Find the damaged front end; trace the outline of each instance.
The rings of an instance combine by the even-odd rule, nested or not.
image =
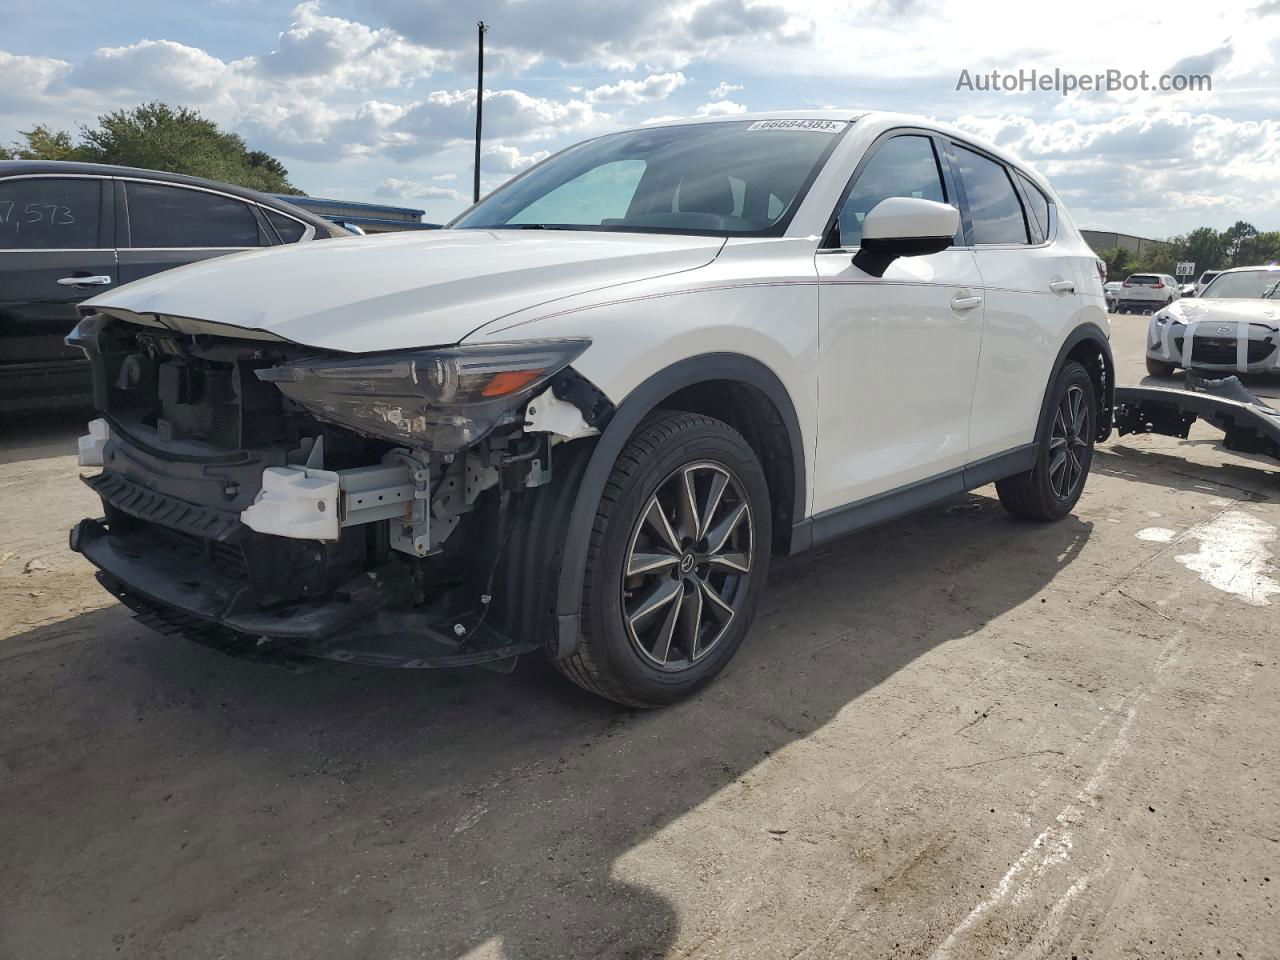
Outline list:
[[[1200,418],[1224,433],[1223,446],[1232,452],[1265,456],[1280,462],[1280,411],[1270,406],[1253,394],[1234,376],[1218,379],[1206,379],[1187,373],[1187,389],[1153,386],[1117,387],[1115,393],[1115,426],[1120,436],[1136,433],[1156,433],[1187,440],[1192,425]]]
[[[509,666],[516,655],[555,643],[527,597],[555,576],[552,548],[542,562],[514,562],[506,549],[532,526],[548,531],[568,498],[563,477],[583,455],[580,440],[596,434],[613,411],[607,399],[569,366],[588,341],[566,340],[415,350],[373,357],[327,353],[226,328],[216,334],[98,314],[84,319],[68,342],[83,348],[93,365],[95,404],[101,413],[79,445],[81,465],[103,468],[84,480],[103,500],[103,517],[83,520],[72,530],[71,545],[99,568],[99,581],[147,623],[238,655],[280,660],[306,656],[395,667]]]

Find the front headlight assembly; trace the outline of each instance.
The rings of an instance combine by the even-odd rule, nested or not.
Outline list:
[[[283,393],[319,419],[429,452],[450,454],[471,446],[498,428],[519,421],[521,405],[557,373],[574,361],[591,343],[586,338],[461,346],[339,359],[319,358],[292,362],[256,371],[258,379],[274,383]]]

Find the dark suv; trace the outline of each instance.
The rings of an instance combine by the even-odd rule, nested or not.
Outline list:
[[[127,283],[173,267],[245,249],[351,235],[338,226],[280,200],[255,191],[193,177],[123,167],[48,161],[0,161],[0,412],[40,409],[60,404],[86,402],[91,394],[91,379],[83,351],[66,346],[62,340],[76,324],[76,304],[107,287]]]

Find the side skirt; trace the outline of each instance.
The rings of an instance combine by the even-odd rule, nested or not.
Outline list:
[[[793,526],[791,556],[815,545],[909,514],[946,498],[1031,469],[1035,462],[1037,444],[1030,443],[941,474],[804,519]]]

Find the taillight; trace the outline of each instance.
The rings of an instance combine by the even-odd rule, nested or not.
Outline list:
[[[1164,284],[1162,282],[1158,282],[1152,286],[1156,289],[1162,289],[1164,288]]]
[[[1095,265],[1101,282],[1105,284],[1107,275],[1107,265],[1105,261],[1099,258],[1095,260]]]

